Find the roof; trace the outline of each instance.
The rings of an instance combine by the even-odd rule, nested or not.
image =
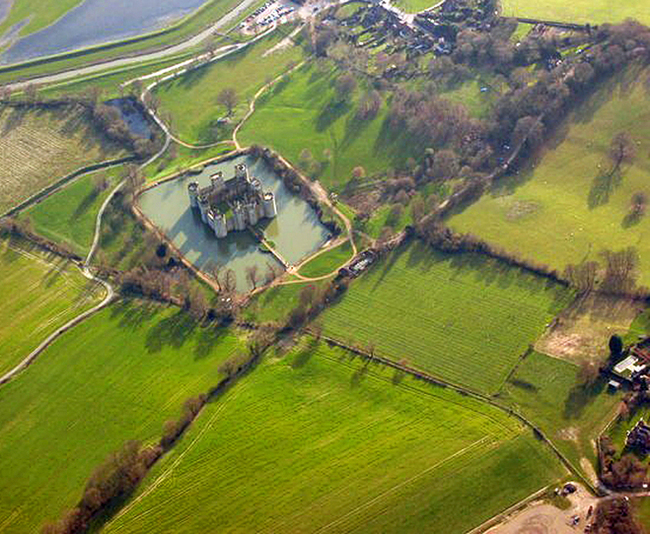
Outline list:
[[[617,364],[613,369],[615,373],[626,376],[631,375],[645,368],[644,364],[640,363],[637,357],[633,355],[630,355],[622,361]]]

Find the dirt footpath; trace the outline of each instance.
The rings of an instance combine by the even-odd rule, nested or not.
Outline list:
[[[584,532],[588,522],[586,517],[590,506],[595,506],[597,499],[586,491],[583,487],[576,484],[577,492],[568,496],[571,502],[571,507],[565,511],[545,502],[537,502],[532,504],[525,509],[509,517],[502,523],[487,531],[486,534],[572,534]],[[572,518],[577,515],[580,519],[576,526],[572,526]]]

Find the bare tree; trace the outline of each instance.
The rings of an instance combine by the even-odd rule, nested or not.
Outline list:
[[[336,96],[339,101],[346,101],[350,99],[357,85],[355,77],[350,73],[346,73],[339,77],[336,81]]]
[[[577,289],[581,295],[586,295],[594,289],[598,267],[597,262],[586,262],[577,265],[569,264],[565,269],[564,276],[571,286]]]
[[[252,265],[246,268],[246,277],[249,282],[254,289],[256,289],[259,278],[258,277],[258,265]]]
[[[217,103],[218,103],[226,108],[228,116],[232,115],[234,109],[238,103],[238,97],[234,88],[225,88],[218,94],[217,99]]]
[[[632,162],[634,160],[636,153],[634,142],[628,132],[620,132],[614,136],[610,144],[609,155],[614,165],[612,170],[612,174],[618,171],[623,164]]]
[[[231,269],[227,269],[223,277],[223,290],[228,294],[233,294],[236,290],[237,282],[235,272]]]

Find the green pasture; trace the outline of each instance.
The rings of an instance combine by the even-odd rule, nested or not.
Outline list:
[[[570,300],[571,294],[562,287],[533,275],[481,256],[470,254],[448,255],[433,251],[419,241],[396,250],[353,282],[339,303],[327,309],[319,318],[328,336],[366,348],[373,347],[376,353],[396,361],[403,360],[439,378],[486,393],[496,393],[520,357],[544,330],[545,326]]]
[[[636,19],[645,24],[650,23],[650,4],[642,1],[638,2],[619,2],[613,3],[606,0],[574,0],[570,2],[562,0],[549,0],[545,2],[540,2],[533,0],[502,0],[500,3],[502,15],[510,17],[519,17],[562,22],[585,24],[617,23],[629,18]]]
[[[191,167],[198,166],[207,161],[224,155],[234,150],[234,146],[228,143],[220,144],[217,146],[200,149],[194,149],[172,142],[164,155],[144,168],[143,173],[146,180],[151,181],[159,180],[187,170]]]
[[[95,228],[97,214],[103,202],[120,179],[123,168],[119,167],[82,176],[56,193],[49,196],[20,214],[19,219],[28,219],[36,233],[54,242],[65,244],[78,254],[83,256],[87,254],[92,244]]]
[[[108,533],[152,532],[165,533],[223,532],[292,533],[361,532],[465,532],[562,475],[556,460],[515,419],[490,406],[447,390],[428,386],[378,364],[366,364],[342,350],[305,340],[287,354],[268,358],[258,368],[202,413],[185,437],[151,472],[138,493],[103,530]]]
[[[272,147],[311,176],[316,177],[328,188],[340,189],[352,176],[352,169],[361,165],[368,175],[385,172],[391,168],[401,166],[412,154],[418,154],[419,147],[405,136],[390,131],[386,120],[387,106],[385,100],[375,119],[367,121],[356,120],[356,110],[365,85],[362,79],[357,80],[358,86],[349,100],[338,101],[335,96],[335,83],[340,71],[327,62],[317,66],[312,62],[293,72],[287,79],[275,86],[257,101],[255,112],[244,125],[239,134],[239,141],[245,145],[257,144]],[[306,161],[300,156],[306,148],[311,155],[311,160]]]
[[[417,13],[425,10],[432,7],[438,3],[438,0],[395,0],[391,3],[393,3],[407,13]]]
[[[302,276],[313,278],[330,274],[345,264],[352,256],[352,248],[349,240],[342,244],[318,256],[304,265],[299,271]]]
[[[588,477],[595,472],[596,464],[594,441],[613,417],[621,397],[607,392],[606,380],[600,379],[589,386],[580,380],[579,367],[571,363],[532,351],[520,364],[515,372],[509,378],[500,397],[541,428],[550,440],[569,458],[576,468],[581,469]]]
[[[245,320],[260,323],[270,323],[285,324],[288,314],[300,303],[300,294],[307,286],[320,287],[328,281],[320,281],[318,282],[301,282],[275,286],[255,295],[247,305],[242,313]]]
[[[171,128],[178,137],[189,143],[209,143],[219,136],[215,130],[217,119],[227,116],[227,109],[217,102],[220,91],[224,89],[235,89],[239,101],[230,120],[234,124],[240,121],[249,109],[249,102],[261,87],[287,70],[292,63],[301,61],[304,49],[286,37],[287,28],[282,28],[252,45],[222,59],[191,71],[158,86],[154,93],[160,100],[160,112],[170,123]]]
[[[35,532],[44,521],[56,519],[77,502],[87,479],[97,465],[129,439],[152,441],[160,438],[164,421],[179,416],[184,401],[215,386],[221,378],[218,370],[220,363],[241,346],[238,338],[232,332],[199,327],[185,312],[152,304],[120,302],[97,314],[61,337],[50,347],[19,378],[0,388],[0,522],[5,533]]]
[[[637,247],[640,257],[640,283],[650,285],[650,216],[634,218],[630,215],[632,196],[639,191],[650,195],[650,131],[647,127],[650,116],[650,100],[644,80],[650,71],[634,68],[598,90],[568,118],[532,169],[522,170],[519,175],[504,178],[478,201],[449,220],[450,226],[457,231],[472,233],[493,244],[528,259],[562,270],[567,264],[599,259],[599,253],[605,249],[617,250],[629,246]],[[611,139],[620,132],[627,132],[634,140],[636,155],[632,165],[624,165],[621,171],[612,174],[613,165],[608,156]]]
[[[15,239],[5,239],[0,241],[0,316],[3,320],[0,325],[0,376],[14,367],[53,332],[70,320],[99,302],[104,295],[104,290],[88,283],[76,267],[60,257],[44,253],[37,248],[24,241]]]

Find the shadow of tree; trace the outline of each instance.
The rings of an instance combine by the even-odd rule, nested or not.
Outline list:
[[[607,204],[613,192],[620,184],[622,180],[621,172],[602,172],[597,175],[592,182],[587,201],[589,209],[594,209],[600,206]]]

